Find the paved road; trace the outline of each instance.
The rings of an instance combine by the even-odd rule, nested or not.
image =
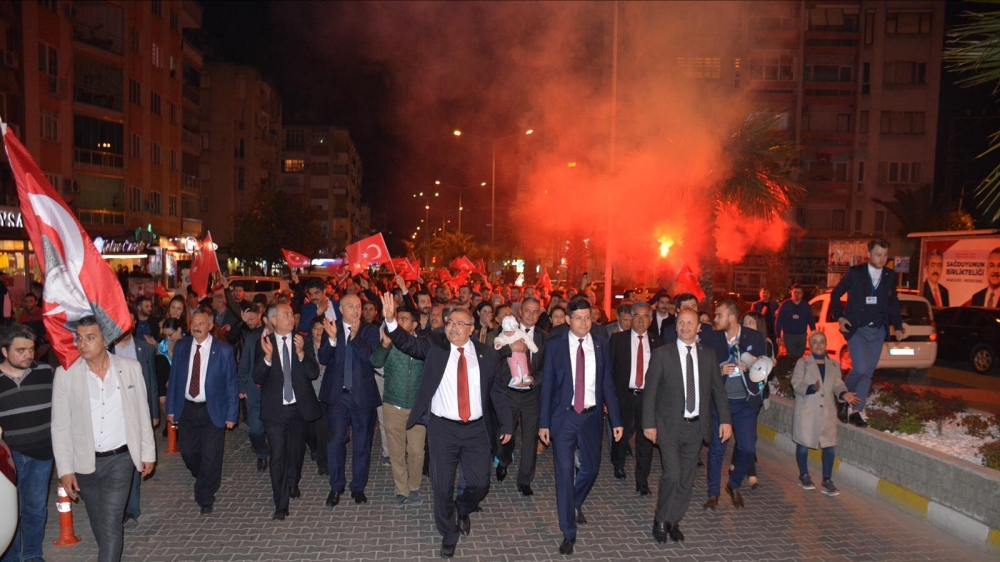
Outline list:
[[[680,561],[787,560],[915,561],[920,560],[995,560],[994,555],[952,537],[934,527],[844,485],[840,497],[830,499],[816,491],[804,491],[795,486],[795,461],[764,445],[758,457],[763,487],[746,495],[747,509],[736,511],[725,497],[717,512],[703,512],[700,507],[705,494],[704,473],[697,479],[694,504],[682,526],[688,539],[684,544],[655,545],[650,530],[654,500],[637,496],[631,475],[626,483],[614,480],[607,462],[584,509],[590,523],[580,528],[574,560],[676,560]],[[348,500],[333,510],[324,507],[327,483],[311,466],[302,480],[303,498],[293,501],[289,518],[281,523],[269,520],[273,510],[268,475],[256,473],[243,426],[227,435],[223,484],[212,516],[201,517],[193,500],[192,481],[178,455],[163,456],[155,477],[143,484],[143,512],[138,529],[127,530],[124,559],[150,562],[312,560],[437,560],[440,538],[433,525],[429,488],[425,483],[425,504],[405,510],[393,509],[390,469],[381,465],[373,466],[368,505],[355,505]],[[490,561],[567,560],[556,552],[561,539],[556,514],[551,452],[539,458],[534,498],[524,498],[514,489],[513,474],[501,485],[494,482],[492,491],[483,504],[484,512],[472,516],[472,534],[459,542],[456,560]],[[84,542],[69,548],[46,547],[46,559],[52,562],[94,560],[97,551],[82,504],[74,511],[76,530]],[[46,543],[58,537],[58,516],[51,509]]]

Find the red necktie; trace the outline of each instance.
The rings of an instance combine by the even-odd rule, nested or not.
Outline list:
[[[940,296],[939,291],[937,286],[935,286],[933,290],[933,295],[935,299],[935,302],[936,306],[940,307],[942,306],[942,302]]]
[[[585,356],[583,348],[584,339],[580,338],[578,347],[575,370],[575,385],[574,408],[577,414],[582,414],[585,408],[584,404],[585,396]]]
[[[196,351],[193,359],[189,387],[189,393],[192,398],[197,398],[200,393],[200,365],[201,361],[200,356],[200,351],[201,345],[196,343]]]
[[[642,343],[643,335],[638,335],[639,343],[637,351],[635,383],[637,389],[643,389],[644,375],[643,371],[644,363],[644,359]]]
[[[457,381],[458,405],[459,417],[463,422],[467,422],[471,416],[471,411],[469,395],[469,386],[467,360],[464,355],[464,348],[458,347],[459,357],[457,367]]]

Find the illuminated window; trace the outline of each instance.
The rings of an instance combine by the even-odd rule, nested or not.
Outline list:
[[[701,79],[721,79],[721,58],[693,57],[678,57],[677,60],[678,69],[682,75],[690,78]]]
[[[289,173],[303,172],[305,167],[304,160],[300,159],[285,159],[283,166],[283,171]]]

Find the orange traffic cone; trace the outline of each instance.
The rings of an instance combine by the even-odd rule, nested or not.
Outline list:
[[[57,511],[59,512],[60,528],[60,536],[53,544],[58,547],[71,546],[81,542],[81,538],[75,535],[72,512],[72,502],[62,485],[58,485],[57,490]]]
[[[172,454],[179,453],[179,449],[177,445],[177,424],[168,422],[167,431],[167,448],[165,452],[167,454]]]

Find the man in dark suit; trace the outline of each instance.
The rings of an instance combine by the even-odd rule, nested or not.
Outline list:
[[[610,341],[611,364],[623,427],[623,438],[619,441],[612,443],[611,459],[617,479],[625,479],[625,461],[627,444],[634,433],[636,437],[636,454],[635,483],[636,491],[645,496],[650,494],[648,479],[651,466],[653,445],[642,433],[642,398],[645,388],[645,379],[652,351],[661,345],[660,339],[649,330],[652,314],[650,306],[645,301],[631,305],[631,329],[612,335]]]
[[[520,417],[521,435],[520,458],[516,484],[519,491],[525,496],[530,496],[534,493],[531,487],[536,466],[539,405],[546,336],[536,325],[541,310],[540,303],[533,297],[526,297],[519,308],[520,322],[519,328],[527,333],[532,339],[539,351],[533,354],[522,341],[499,348],[499,355],[505,359],[511,357],[512,352],[528,353],[531,382],[526,385],[520,385],[514,380],[506,360],[501,362],[499,382],[505,388],[511,409],[511,417],[515,424]],[[516,438],[512,439],[501,447],[496,473],[498,483],[506,478],[508,466],[513,462]],[[487,340],[487,345],[491,347],[495,334]]]
[[[683,293],[676,296],[675,301],[678,313],[680,310],[687,309],[698,312],[698,299],[693,293]],[[675,343],[678,336],[675,321],[658,334],[662,343],[666,345]],[[714,331],[712,325],[707,323],[700,323],[698,331],[698,338],[703,339],[710,337]]]
[[[350,486],[352,500],[359,504],[368,502],[365,490],[368,482],[376,408],[381,404],[371,360],[372,355],[380,344],[379,328],[362,322],[361,316],[362,306],[360,298],[354,294],[346,294],[339,303],[342,318],[335,322],[325,317],[323,324],[328,337],[323,339],[318,356],[319,362],[327,366],[319,398],[328,405],[326,412],[330,438],[327,448],[330,491],[325,504],[331,507],[338,505],[346,484],[346,445],[350,431],[352,442],[352,478]]]
[[[300,498],[299,486],[305,450],[306,423],[320,418],[321,410],[311,382],[320,375],[312,345],[306,345],[302,335],[294,334],[295,320],[291,305],[279,304],[268,310],[270,324],[274,327],[273,333],[260,338],[260,357],[256,360],[253,376],[256,383],[261,385],[261,400],[260,417],[264,424],[270,455],[270,476],[275,507],[274,520],[284,520],[287,515],[290,497]]]
[[[722,442],[726,442],[732,433],[729,410],[719,365],[714,352],[710,347],[697,343],[698,312],[690,309],[681,309],[676,322],[678,338],[674,344],[666,344],[653,351],[650,365],[647,371],[646,388],[643,397],[643,429],[645,437],[659,445],[663,467],[652,531],[656,542],[665,543],[668,537],[676,543],[685,539],[679,525],[690,503],[696,466],[702,443],[711,440],[710,404],[714,404],[720,419],[718,435]]]
[[[840,418],[862,428],[869,426],[861,414],[864,408],[874,371],[877,366],[887,334],[887,325],[895,326],[897,340],[906,339],[907,328],[902,322],[900,305],[895,286],[895,271],[887,266],[889,242],[878,237],[868,243],[869,257],[868,263],[851,267],[831,293],[830,304],[832,317],[837,319],[845,336],[850,354],[852,367],[846,381],[849,391],[856,393],[860,401],[853,406],[854,412],[848,417],[845,403],[840,412]],[[846,311],[841,303],[841,296],[847,295]]]
[[[500,444],[509,442],[513,428],[507,396],[499,379],[500,359],[495,350],[470,339],[474,326],[472,315],[464,308],[456,308],[447,316],[446,334],[431,333],[424,337],[414,337],[398,327],[395,317],[395,303],[391,294],[383,294],[382,300],[386,331],[394,346],[404,353],[424,362],[423,374],[407,424],[408,429],[419,423],[426,425],[436,527],[443,537],[440,554],[444,558],[453,558],[459,536],[471,534],[470,515],[488,493],[492,455],[488,427],[498,427]],[[460,463],[465,480],[465,489],[456,499],[454,493],[456,470]]]
[[[729,408],[733,430],[737,444],[731,460],[733,467],[725,488],[735,507],[742,508],[744,503],[740,490],[741,484],[754,460],[757,435],[757,416],[763,403],[762,394],[764,383],[754,383],[749,378],[749,370],[756,358],[766,353],[764,337],[760,332],[741,326],[738,304],[728,299],[718,304],[715,313],[715,331],[710,338],[703,338],[702,343],[712,347],[719,362]],[[719,416],[713,407],[707,479],[708,485],[708,498],[704,509],[716,509],[720,492],[723,460],[727,447],[718,436]]]
[[[611,364],[608,339],[593,335],[590,305],[585,299],[574,299],[568,306],[569,332],[549,340],[546,345],[540,412],[539,437],[544,444],[552,443],[555,466],[558,517],[564,540],[558,549],[561,554],[572,554],[576,542],[577,524],[588,523],[581,508],[599,473],[603,422],[603,408],[607,408],[615,441],[619,441],[623,433]],[[580,468],[574,480],[574,452],[579,449]]]
[[[771,293],[766,287],[762,287],[759,292],[760,299],[751,304],[751,310],[760,313],[764,318],[769,339],[774,340],[775,318],[777,311],[779,307],[779,303],[771,298]]]
[[[212,513],[216,494],[221,484],[225,430],[234,428],[238,420],[239,402],[239,389],[235,357],[232,348],[226,343],[211,336],[212,319],[206,312],[195,312],[191,318],[191,336],[178,341],[175,346],[166,403],[167,422],[178,424],[178,446],[185,464],[195,478],[195,498],[204,516]]]
[[[972,296],[971,302],[972,306],[983,306],[991,308],[995,308],[1000,307],[1000,246],[992,250],[989,254],[986,261],[986,279],[987,287],[979,291]]]
[[[670,295],[665,290],[661,290],[656,296],[655,301],[655,313],[651,316],[651,320],[649,330],[651,334],[662,340],[667,330],[673,327],[676,321],[676,311],[675,304],[671,302]],[[678,307],[680,303],[678,299],[677,303]]]
[[[925,276],[925,280],[922,287],[922,295],[935,307],[949,307],[949,293],[947,288],[940,284],[940,279],[944,263],[942,251],[936,250],[930,250],[927,256],[924,269]]]

